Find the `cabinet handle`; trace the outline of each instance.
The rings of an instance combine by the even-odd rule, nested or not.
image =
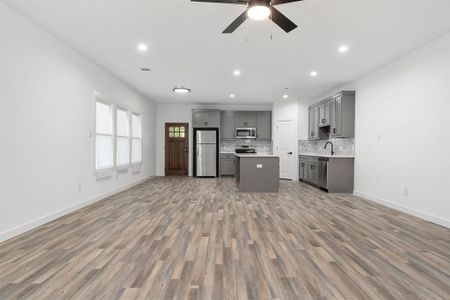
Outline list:
[[[293,153],[294,152],[289,152],[286,154],[288,154],[292,155]]]
[[[336,133],[336,128],[333,128],[333,133]]]
[[[314,132],[311,132],[311,137],[313,137],[314,136]]]

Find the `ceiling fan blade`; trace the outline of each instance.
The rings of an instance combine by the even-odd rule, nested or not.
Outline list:
[[[233,4],[240,4],[247,5],[249,1],[250,0],[191,0],[191,2],[195,2],[212,3],[216,3]]]
[[[284,31],[288,33],[298,27],[297,26],[297,25],[290,20],[284,15],[279,11],[273,7],[271,7],[272,15],[272,21],[275,23],[284,30]]]
[[[243,23],[247,20],[247,10],[245,10],[244,13],[243,13],[228,26],[223,32],[223,33],[227,34],[232,33]]]
[[[294,2],[304,1],[302,0],[272,0],[271,3],[273,5],[277,5],[284,4]]]

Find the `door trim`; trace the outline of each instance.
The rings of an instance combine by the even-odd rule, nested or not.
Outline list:
[[[189,123],[178,123],[168,122],[170,123],[165,123],[164,131],[165,141],[165,165],[164,172],[165,176],[171,176],[175,175],[182,176],[184,175],[187,176],[189,171]],[[170,174],[168,173],[169,161],[169,157],[168,153],[169,149],[169,143],[168,128],[172,126],[173,127],[182,126],[186,127],[185,128],[185,158],[187,166],[186,170],[175,171],[171,171]]]

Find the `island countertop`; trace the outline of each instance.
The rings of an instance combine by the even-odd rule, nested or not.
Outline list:
[[[276,158],[280,157],[278,155],[268,154],[251,154],[241,153],[237,153],[234,155],[240,158],[247,158],[251,157],[258,158],[269,158],[273,157]]]
[[[353,159],[355,158],[354,156],[346,155],[328,155],[318,154],[304,153],[300,153],[297,155],[302,156],[316,157],[333,158],[349,158]]]

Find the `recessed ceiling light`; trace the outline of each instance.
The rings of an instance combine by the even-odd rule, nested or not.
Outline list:
[[[146,52],[148,50],[148,46],[145,44],[142,43],[138,45],[137,48],[140,52]]]
[[[285,98],[285,99],[289,97],[286,93],[284,96],[283,94],[283,98]]]
[[[261,4],[263,5],[254,5],[249,8],[247,14],[250,19],[258,21],[264,20],[268,18],[270,16],[271,12],[271,11],[268,5]]]
[[[234,76],[239,76],[241,74],[240,70],[235,70],[233,73]]]
[[[347,45],[343,45],[339,47],[339,51],[340,53],[344,53],[348,52],[349,49]]]
[[[235,95],[234,94],[230,94],[230,98],[235,98]]]
[[[318,74],[318,72],[316,71],[311,71],[310,76],[312,77],[316,77]]]
[[[173,89],[173,93],[174,92],[178,94],[186,94],[191,92],[192,91],[188,88],[182,87],[176,87]]]

